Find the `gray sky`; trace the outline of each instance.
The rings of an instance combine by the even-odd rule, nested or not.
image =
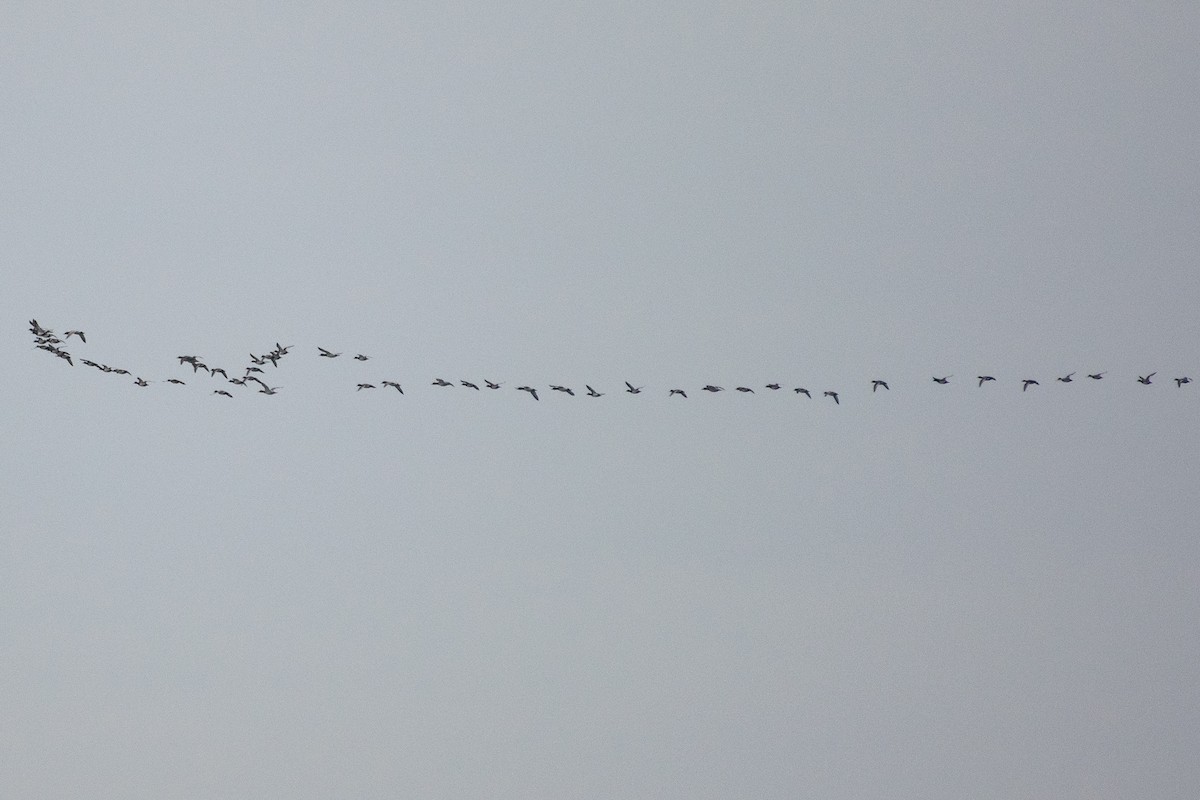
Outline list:
[[[1200,783],[1200,542],[1195,515],[1200,390],[1169,379],[1199,372],[1198,10],[1190,4],[1034,3],[931,11],[925,4],[688,3],[256,5],[256,9],[12,3],[0,24],[4,361],[0,511],[1,796],[228,797],[1193,798]],[[269,378],[277,396],[210,394],[220,383],[175,361],[188,352],[235,372],[277,342],[296,346]],[[86,333],[70,351],[151,380],[146,388],[31,348],[27,319]],[[432,388],[433,378],[505,381],[498,392]],[[599,399],[549,392],[551,382],[606,391]],[[406,394],[353,388],[398,379]],[[513,389],[540,386],[540,403]]]

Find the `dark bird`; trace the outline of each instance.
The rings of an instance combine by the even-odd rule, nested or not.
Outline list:
[[[252,380],[256,382],[264,389],[270,389],[261,379],[253,376],[247,376],[243,379],[243,383],[247,382]]]
[[[559,385],[550,385],[551,390],[563,392],[571,396],[574,396],[574,392],[568,387],[563,386]]]
[[[686,399],[687,396],[685,391],[681,389],[669,389],[669,396],[678,395]]]
[[[64,338],[69,339],[73,335],[77,336],[86,344],[86,340],[84,332],[77,330],[72,330],[64,332]]]
[[[493,382],[489,380],[485,379],[485,386],[490,389],[499,389],[503,384],[501,383]]]
[[[1089,379],[1100,380],[1107,373],[1103,372],[1099,372],[1101,373],[1088,374]]]
[[[1031,385],[1040,385],[1037,380],[1029,379],[1022,380],[1023,386],[1021,391],[1025,391]]]
[[[263,369],[255,366],[247,366],[246,369],[246,374],[254,373],[265,374]]]
[[[394,387],[399,393],[403,394],[403,391],[399,383],[393,381],[387,380],[382,381],[382,385]]]
[[[252,352],[250,355],[251,362],[255,365],[259,366],[263,366],[267,361],[267,357],[263,356],[255,356]]]
[[[100,365],[95,362],[85,359],[81,359],[81,363],[87,366],[98,368]]]
[[[364,389],[372,389],[377,388],[373,384],[367,383],[358,383],[356,391],[360,391]]]
[[[810,392],[806,388],[800,387],[796,387],[793,391],[797,394],[803,394],[810,399],[812,399]]]
[[[539,400],[537,392],[535,388],[527,386],[521,386],[516,388],[520,391],[525,391],[529,393],[535,400]]]
[[[736,387],[736,391],[747,393],[754,393],[754,390],[748,387],[738,386],[740,387]]]
[[[1177,383],[1177,387],[1182,387],[1182,385],[1192,382],[1191,377],[1186,377],[1176,378],[1173,380]]]
[[[628,393],[635,394],[640,393],[644,387],[635,387],[626,380],[627,391]]]
[[[259,392],[267,395],[272,395],[276,393],[280,387],[265,387],[261,389],[260,388]]]
[[[932,377],[933,382],[944,385],[948,383],[949,377],[952,377],[952,375],[948,375],[940,378],[938,377]]]
[[[1073,375],[1077,373],[1073,372],[1063,376],[1055,379],[1059,381],[1065,383],[1069,383],[1073,381]]]
[[[142,387],[148,386],[149,384],[147,381],[140,377],[135,378],[135,385]]]
[[[109,371],[115,374],[127,375],[131,374],[127,369],[121,368],[110,368],[106,371]]]
[[[368,356],[361,354],[356,354],[353,360],[364,361],[369,360]]]
[[[1139,376],[1137,379],[1138,382],[1144,385],[1149,385],[1152,383],[1151,379],[1157,372],[1153,372],[1145,376]]]
[[[463,380],[459,382],[462,386],[474,389],[478,391],[479,387],[475,384],[469,381]]]
[[[777,383],[766,384],[765,388],[773,390],[778,390],[782,387]]]
[[[597,391],[589,385],[585,385],[587,392],[588,396],[593,397],[600,397],[604,394]]]
[[[213,391],[214,394],[222,395],[223,396],[232,398],[234,396],[229,392],[222,389],[218,389]]]
[[[836,404],[840,405],[840,402],[838,393],[834,391],[825,391],[823,396],[832,397]]]
[[[890,391],[890,388],[886,382],[882,380],[871,380],[873,393],[881,386],[886,390]]]
[[[184,381],[176,378],[171,378],[167,379],[168,383],[180,385],[186,385]]]
[[[211,368],[209,371],[210,375],[214,375],[219,374],[227,380],[228,380],[228,376],[223,368]]]
[[[449,386],[451,387],[455,385],[443,379],[439,378],[434,380],[431,385],[443,386],[444,387]]]
[[[341,355],[341,352],[335,353],[324,348],[318,347],[320,357],[335,358]]]
[[[997,380],[992,376],[978,376],[979,384],[980,388],[984,382],[993,381]]]
[[[713,385],[709,383],[709,385],[704,386],[702,390],[715,393],[716,392],[724,391],[723,387]]]
[[[229,379],[229,383],[241,386],[246,386],[246,381],[250,378],[244,377],[243,378]]]

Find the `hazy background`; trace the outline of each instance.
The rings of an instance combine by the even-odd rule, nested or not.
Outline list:
[[[0,795],[11,797],[1195,798],[1200,778],[1200,538],[1194,510],[1200,465],[1199,386],[1176,387],[1171,377],[1198,377],[1200,213],[1200,9],[1189,3],[1014,3],[988,10],[900,3],[276,4],[28,4],[0,10],[2,358],[0,402]],[[268,378],[280,394],[222,397],[174,356],[194,353],[234,373],[277,342],[296,346]],[[153,381],[148,388],[32,349],[28,318],[89,333],[69,350]],[[496,393],[431,387],[433,378],[506,381]],[[558,382],[608,392],[599,400],[548,392]],[[389,377],[407,392],[353,390]],[[513,388],[541,386],[541,403]]]

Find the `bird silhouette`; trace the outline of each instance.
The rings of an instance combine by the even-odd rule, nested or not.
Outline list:
[[[1176,378],[1172,379],[1177,383],[1177,387],[1182,387],[1182,385],[1192,382],[1191,378],[1186,376],[1184,377]]]
[[[460,384],[465,387],[474,389],[479,391],[479,387],[475,384],[469,381],[461,380]]]
[[[341,355],[341,352],[335,353],[326,349],[322,347],[318,347],[320,357],[335,358]]]
[[[562,392],[567,394],[571,396],[575,396],[573,390],[567,387],[560,385],[550,385],[551,390]]]
[[[443,379],[439,378],[434,380],[431,385],[435,385],[445,387],[451,387],[455,385]]]
[[[232,398],[234,396],[226,390],[221,389],[217,389],[212,391],[213,393],[219,395]]]
[[[485,379],[485,384],[487,388],[492,389],[499,389],[504,384],[491,381]]]
[[[369,360],[369,357],[360,353],[354,356],[354,360],[360,361],[364,361]]]
[[[641,392],[644,387],[635,387],[627,381],[625,383],[627,387],[627,392],[632,394],[636,394]]]
[[[806,388],[800,387],[796,387],[793,391],[797,394],[803,394],[809,398],[812,399],[811,393]]]
[[[1023,386],[1021,391],[1025,391],[1030,385],[1040,385],[1037,380],[1029,379],[1022,380]]]
[[[890,391],[890,388],[886,382],[882,380],[872,380],[872,390],[873,394],[880,386],[886,390]]]
[[[78,336],[82,342],[86,343],[86,339],[85,335],[83,331],[75,330],[71,330],[64,333],[64,338],[69,339],[73,335]]]
[[[754,393],[754,390],[748,387],[738,386],[740,387],[736,387],[736,391],[747,393]]]
[[[1101,380],[1106,373],[1104,372],[1098,372],[1100,373],[1088,374],[1088,378],[1095,380]]]
[[[380,382],[385,386],[390,386],[396,389],[399,393],[403,394],[403,390],[398,382],[387,380]]]
[[[978,376],[979,384],[980,388],[984,382],[993,381],[997,379],[991,376],[990,376]]]
[[[584,384],[587,391],[588,397],[601,397],[604,393],[599,392],[589,385]]]
[[[669,389],[669,396],[677,395],[686,398],[687,396],[685,391],[681,389]]]
[[[1138,382],[1144,385],[1149,385],[1152,383],[1151,379],[1157,372],[1152,372],[1145,376],[1139,376],[1137,379]]]
[[[832,397],[836,404],[840,405],[840,402],[838,393],[834,391],[825,391],[823,396]]]
[[[782,387],[777,383],[766,384],[765,388],[773,390],[778,390]]]
[[[371,389],[378,388],[374,385],[369,383],[358,383],[356,391],[360,391],[364,389]]]
[[[528,392],[535,400],[539,400],[538,394],[536,389],[532,387],[526,386],[517,387],[518,390]]]
[[[1065,376],[1059,377],[1055,380],[1065,383],[1069,383],[1073,381],[1073,375],[1077,373],[1071,372]]]
[[[714,393],[717,392],[724,391],[723,387],[718,386],[711,384],[704,386],[702,390]]]
[[[933,382],[944,385],[948,383],[949,379],[953,375],[950,375],[939,378],[940,377],[932,377]]]

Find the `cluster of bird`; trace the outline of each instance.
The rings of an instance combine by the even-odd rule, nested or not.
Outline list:
[[[244,374],[231,378],[225,368],[208,366],[201,357],[193,355],[178,355],[179,366],[189,365],[195,375],[203,369],[209,378],[219,376],[229,384],[243,387],[256,383],[260,394],[275,395],[281,387],[269,385],[262,377],[268,364],[275,368],[294,346],[283,346],[276,342],[274,348],[262,355],[250,354],[250,364],[244,367]],[[43,327],[34,319],[29,322],[35,345],[74,366],[74,357],[62,347],[74,335],[83,343],[87,342],[84,332],[77,330],[66,331],[61,339],[50,329]],[[369,390],[381,387],[393,388],[400,394],[405,393],[400,383],[392,380],[383,380],[378,384],[359,382],[355,391]],[[80,363],[106,373],[131,376],[130,371],[81,358]],[[438,377],[430,385],[441,387],[463,387],[480,391],[481,387],[476,382],[465,380],[453,382]],[[548,389],[575,397],[575,391],[568,386],[551,384]],[[875,379],[870,381],[872,394],[882,388],[891,391],[887,381]],[[538,388],[527,385],[514,387],[539,401]],[[333,359],[344,354],[318,347],[318,357]],[[978,387],[998,380],[992,375],[977,375]],[[644,388],[625,381],[625,393],[640,394]],[[839,392],[827,389],[821,394],[840,405]],[[1137,377],[1137,383],[1149,386],[1157,372]],[[585,383],[586,396],[596,398],[606,395]],[[714,394],[725,390],[723,386],[708,384],[700,389]],[[948,385],[953,375],[931,377],[935,384]],[[503,383],[484,379],[486,389],[497,390],[503,388]],[[1022,379],[1022,392],[1041,383],[1034,379]],[[670,388],[667,396],[689,397],[685,389]],[[805,387],[793,387],[792,392],[812,399],[812,393]],[[135,375],[134,385],[146,388],[152,382]],[[213,394],[233,398],[233,393],[222,387],[213,390]],[[1173,379],[1179,388],[1191,382],[1192,378],[1185,376]],[[1059,382],[1072,383],[1076,372],[1055,379]],[[186,381],[172,376],[164,382],[183,386]],[[779,392],[783,387],[778,383],[771,383],[762,388]],[[738,386],[734,390],[743,393],[756,393],[752,387]],[[361,362],[370,361],[369,356],[357,352],[353,359]],[[1102,380],[1105,372],[1087,373],[1089,379]]]

